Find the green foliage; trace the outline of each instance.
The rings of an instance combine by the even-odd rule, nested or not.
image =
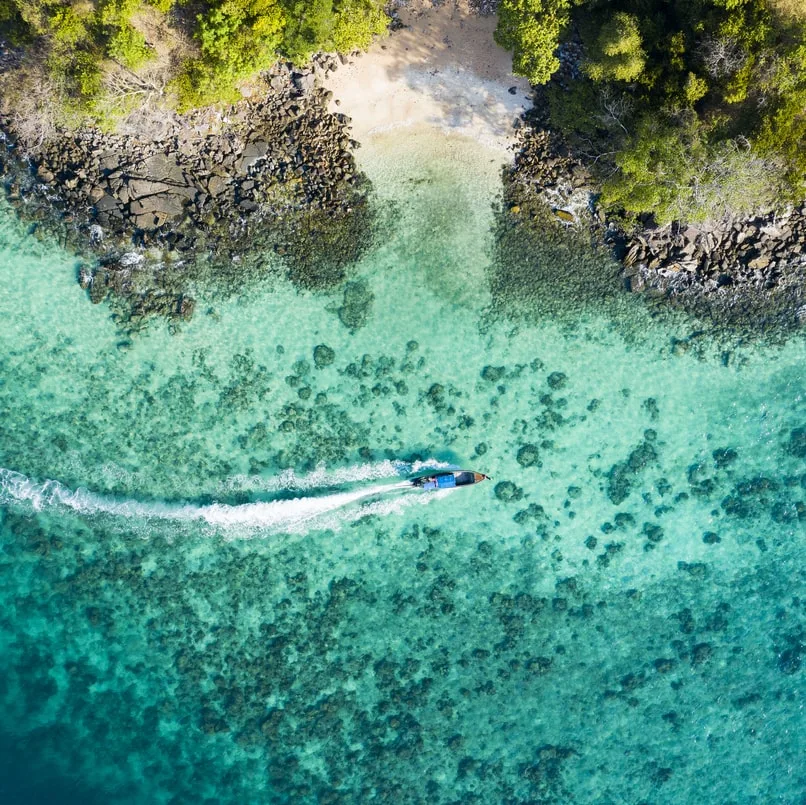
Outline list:
[[[667,49],[669,66],[673,69],[682,71],[685,67],[686,39],[685,34],[681,31],[676,31],[669,39]]]
[[[383,0],[197,0],[192,7],[195,15],[192,33],[199,50],[189,55],[172,34],[154,43],[161,57],[159,81],[172,87],[182,109],[224,101],[237,101],[240,84],[274,63],[280,54],[302,63],[317,51],[346,51],[368,47],[373,37],[384,32],[388,23]],[[63,102],[107,125],[125,105],[126,91],[114,62],[137,74],[126,79],[135,83],[143,77],[141,68],[157,54],[145,37],[143,23],[149,23],[148,31],[159,40],[155,18],[170,11],[176,5],[188,6],[191,0],[0,0],[0,35],[14,42],[26,41],[38,51]],[[176,49],[166,59],[166,46]],[[178,14],[176,20],[164,20],[165,27],[180,19]],[[145,88],[153,78],[146,78]]]
[[[499,10],[499,16],[495,36],[497,43],[506,49],[513,51],[513,72],[526,77],[532,84],[545,84],[560,66],[556,55],[561,31],[568,24],[570,0],[502,0]]]
[[[748,96],[757,65],[755,58],[748,58],[744,63],[730,78],[725,88],[723,95],[724,100],[730,104],[736,104],[744,102]]]
[[[366,49],[371,43],[373,38],[382,34],[386,31],[389,19],[383,9],[382,4],[368,0],[342,0],[336,11],[336,18],[329,49],[341,52],[346,52],[356,49]]]
[[[19,19],[18,11],[15,3],[11,2],[11,0],[0,0],[0,24],[7,23]]]
[[[64,6],[56,9],[50,19],[50,32],[56,47],[60,49],[68,49],[74,47],[88,36],[86,20],[80,16],[72,6]]]
[[[100,25],[110,27],[120,27],[129,23],[129,22],[140,6],[140,0],[102,0],[98,4],[96,14],[96,20]]]
[[[730,140],[713,144],[709,142],[702,128],[692,116],[682,126],[660,121],[655,116],[641,119],[629,143],[616,157],[617,172],[603,184],[602,199],[606,205],[621,208],[631,213],[651,210],[660,225],[676,220],[700,223],[749,214],[774,207],[780,190],[780,183],[769,161],[763,159],[745,142]]]
[[[48,65],[52,76],[65,93],[66,101],[73,109],[87,109],[100,89],[101,82],[99,61],[100,56],[94,37],[92,8],[75,5],[43,5],[39,7],[44,33],[49,44]],[[27,10],[34,16],[34,9],[30,5]]]
[[[604,81],[608,80],[629,82],[637,79],[644,69],[646,58],[642,45],[642,40],[637,17],[623,12],[617,12],[603,25],[591,51],[590,58],[585,64],[585,71],[594,81]]]
[[[17,45],[22,43],[29,39],[31,33],[29,27],[22,18],[16,3],[12,0],[0,0],[0,38],[8,38],[12,44]]]
[[[198,17],[197,37],[201,52],[200,58],[188,61],[173,85],[179,96],[180,109],[217,102],[238,100],[237,84],[262,69],[268,68],[281,53],[296,63],[305,63],[315,51],[345,51],[368,46],[373,36],[384,32],[388,20],[380,3],[375,0],[343,0],[334,5],[333,0],[293,0],[282,5],[275,0],[222,0]]]
[[[765,154],[778,155],[783,159],[790,195],[801,199],[806,193],[806,45],[798,45],[786,58],[775,61],[775,68],[759,86],[759,92],[764,101],[762,120],[756,140],[758,148]]]
[[[199,15],[197,33],[201,49],[201,58],[188,61],[174,84],[179,96],[179,105],[182,110],[219,101],[236,101],[238,96],[236,85],[240,81],[269,66],[275,61],[277,48],[281,41],[285,18],[283,10],[275,0],[224,0],[210,7],[206,14]]]
[[[70,105],[79,109],[87,109],[100,89],[101,81],[99,65],[94,55],[83,50],[77,50],[69,54],[53,55],[49,61],[51,71],[64,88]]]
[[[684,86],[684,97],[687,105],[692,106],[707,94],[708,90],[708,84],[706,80],[696,75],[692,72],[689,72]]]
[[[332,0],[286,0],[285,5],[287,24],[282,46],[283,54],[296,64],[302,64],[309,60],[311,55],[324,43],[330,40],[335,22],[333,10]]]
[[[170,89],[177,95],[177,107],[180,112],[185,112],[191,109],[223,102],[234,103],[240,98],[237,88],[238,77],[221,67],[213,68],[199,59],[191,59],[184,64],[182,70],[170,84]]]
[[[771,12],[785,22],[800,20],[806,22],[806,4],[801,0],[770,0]]]
[[[653,117],[641,120],[635,133],[615,160],[618,171],[605,182],[602,189],[602,200],[605,205],[624,208],[628,212],[654,211],[659,224],[674,220],[680,189],[690,181],[692,160],[702,159],[702,142],[692,130],[687,131],[660,124]]]
[[[771,44],[772,26],[767,0],[710,0],[716,8],[724,7],[728,13],[722,17],[717,29],[718,35],[724,38],[732,37],[736,39],[749,49],[759,48]]]
[[[632,212],[653,211],[662,222],[676,217],[705,220],[769,205],[782,198],[804,198],[806,185],[806,3],[801,0],[502,0],[496,40],[513,51],[513,69],[536,83],[546,83],[558,68],[557,47],[563,36],[581,38],[584,52],[581,77],[568,69],[559,81],[552,81],[546,93],[552,125],[578,143],[585,153],[596,155],[591,164],[603,183],[605,202]]]
[[[577,133],[587,136],[593,135],[598,122],[591,116],[591,110],[596,109],[599,102],[597,89],[593,82],[586,80],[575,81],[567,91],[554,84],[550,84],[547,90],[547,95],[552,126],[567,135]]]
[[[115,59],[130,69],[136,70],[144,64],[151,58],[153,51],[147,44],[144,35],[128,24],[120,28],[110,37],[107,47],[107,52],[109,56]]]
[[[385,32],[388,19],[383,10],[383,3],[377,0],[285,0],[285,10],[287,23],[280,52],[295,63],[302,64],[308,61],[315,51],[348,51],[367,47],[374,36]]]
[[[220,66],[223,72],[239,77],[245,77],[260,68],[268,66],[274,61],[276,50],[281,40],[285,20],[283,10],[275,0],[225,0],[213,6],[205,15],[199,17],[198,37],[204,59],[208,64]]]
[[[40,36],[45,35],[48,31],[48,5],[39,0],[5,0],[11,5],[15,6],[17,15],[20,22],[20,34],[24,33],[33,36]]]

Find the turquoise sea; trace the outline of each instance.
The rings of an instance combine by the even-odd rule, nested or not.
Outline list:
[[[30,234],[5,205],[0,210],[0,803],[803,803],[806,793],[804,685],[806,650],[806,346],[799,335],[771,346],[738,331],[711,338],[702,322],[663,314],[624,294],[545,300],[583,265],[599,260],[604,278],[613,266],[578,247],[535,250],[540,289],[509,280],[504,306],[499,293],[509,257],[496,249],[494,205],[500,192],[498,155],[469,140],[413,131],[379,138],[361,156],[375,187],[383,233],[344,287],[327,294],[298,291],[285,281],[269,280],[227,300],[201,296],[194,319],[174,329],[159,320],[131,338],[76,284],[76,257]],[[487,472],[493,480],[469,489],[430,494],[395,487],[418,468],[445,464]]]

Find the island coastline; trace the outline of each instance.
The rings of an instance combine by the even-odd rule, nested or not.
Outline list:
[[[649,212],[633,225],[605,214],[596,204],[597,190],[582,156],[574,155],[548,124],[541,94],[512,74],[510,55],[492,41],[497,18],[461,2],[440,5],[422,0],[397,9],[393,34],[376,41],[366,53],[317,56],[309,68],[278,62],[252,96],[219,113],[203,110],[176,117],[169,136],[156,140],[91,131],[67,132],[20,157],[10,119],[0,118],[7,148],[0,164],[9,197],[22,214],[60,232],[64,243],[86,257],[78,278],[94,302],[125,299],[123,319],[138,326],[153,313],[179,319],[193,315],[194,299],[189,289],[198,278],[188,265],[214,262],[212,273],[238,286],[238,265],[252,254],[275,252],[293,281],[307,288],[335,288],[372,242],[372,185],[361,167],[360,145],[370,151],[376,134],[430,129],[443,135],[470,137],[499,155],[505,213],[513,226],[530,228],[537,238],[549,228],[586,230],[619,261],[621,289],[661,299],[701,317],[734,326],[795,329],[806,319],[806,207],[791,206],[783,215],[767,210],[749,218],[695,227],[676,222],[659,228]]]

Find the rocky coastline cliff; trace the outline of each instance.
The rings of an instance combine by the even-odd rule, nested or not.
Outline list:
[[[660,228],[648,212],[632,223],[608,214],[597,204],[596,185],[583,159],[573,153],[558,134],[551,132],[538,110],[525,118],[521,127],[519,147],[513,165],[504,171],[505,207],[516,226],[589,229],[594,242],[605,246],[618,262],[620,282],[625,290],[668,302],[720,325],[748,326],[757,331],[794,330],[806,323],[806,203],[789,207],[782,212],[766,212],[747,218],[697,226],[676,222]]]
[[[347,117],[326,111],[330,94],[319,86],[318,77],[339,67],[339,58],[324,56],[305,69],[280,62],[266,77],[266,91],[257,99],[247,99],[215,116],[208,110],[177,117],[163,138],[108,134],[95,130],[66,131],[23,154],[9,120],[0,119],[5,147],[0,150],[0,169],[8,198],[25,219],[37,223],[47,232],[57,231],[64,244],[85,258],[77,277],[94,303],[109,299],[121,323],[131,330],[154,314],[180,319],[193,315],[195,285],[209,282],[224,290],[237,290],[249,273],[265,273],[267,267],[253,265],[250,256],[272,250],[279,256],[292,281],[306,288],[330,288],[344,279],[347,266],[358,258],[370,240],[369,182],[356,167]]]
[[[123,328],[136,331],[153,314],[180,320],[193,315],[196,291],[201,284],[232,293],[272,269],[254,259],[273,250],[279,267],[299,286],[312,289],[333,288],[346,278],[348,267],[371,245],[374,216],[370,200],[371,186],[356,165],[349,117],[327,110],[332,97],[319,81],[348,61],[344,56],[320,55],[305,69],[280,62],[266,75],[260,91],[219,113],[209,109],[175,116],[160,136],[104,133],[98,130],[65,131],[35,147],[19,148],[11,119],[0,116],[0,174],[9,199],[24,218],[53,233],[84,258],[77,277],[93,302],[108,301]],[[806,323],[806,204],[706,226],[675,223],[660,228],[648,212],[631,221],[607,213],[597,203],[596,185],[588,165],[551,129],[537,90],[535,108],[519,121],[519,140],[513,164],[503,171],[504,204],[509,226],[527,228],[539,240],[550,229],[554,240],[584,231],[617,260],[618,288],[681,308],[720,325],[791,331]],[[596,296],[613,277],[594,277],[590,270],[566,288],[572,294]],[[507,280],[520,283],[524,272]]]

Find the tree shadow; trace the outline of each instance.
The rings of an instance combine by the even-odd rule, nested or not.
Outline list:
[[[496,44],[493,37],[496,23],[496,17],[470,14],[452,2],[409,17],[406,26],[396,31],[390,44],[375,45],[384,51],[386,75],[390,82],[406,86],[424,98],[436,111],[422,121],[476,137],[483,133],[490,138],[502,138],[514,134],[514,123],[531,104],[531,90],[527,81],[511,74],[511,55]]]

